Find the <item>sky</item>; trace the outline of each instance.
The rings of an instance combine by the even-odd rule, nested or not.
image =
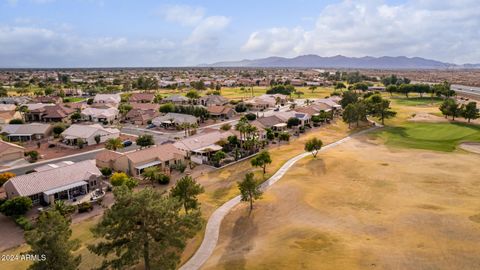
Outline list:
[[[0,67],[127,67],[194,66],[198,64],[276,56],[291,57],[307,54],[326,56],[344,55],[353,57],[372,56],[398,56],[421,57],[457,64],[470,63],[480,63],[480,0],[362,0],[327,1],[311,0],[203,0],[168,1],[156,0],[0,0]]]

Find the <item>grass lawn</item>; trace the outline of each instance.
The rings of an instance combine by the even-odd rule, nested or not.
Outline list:
[[[386,144],[388,145],[412,148],[432,150],[450,152],[455,150],[458,145],[463,142],[480,142],[480,126],[476,125],[471,125],[460,123],[406,123],[400,126],[388,127],[383,130],[376,132],[379,137],[384,139]]]
[[[245,91],[240,90],[240,87],[222,87],[221,91],[221,95],[229,99],[239,100],[244,99],[249,99],[253,96],[259,96],[265,94],[268,88],[269,87],[253,87],[253,91],[250,87],[245,87]],[[333,92],[333,88],[329,87],[319,87],[313,92],[306,87],[296,87],[297,90],[305,93],[299,97],[302,98],[324,98],[328,96]],[[165,96],[176,95],[185,95],[189,91],[188,89],[178,90],[161,89],[158,92]],[[199,91],[200,95],[205,95],[212,90],[208,89],[204,91]],[[298,98],[296,95],[292,95],[293,98]]]
[[[92,269],[99,266],[101,264],[102,258],[90,253],[87,247],[89,244],[93,244],[96,240],[90,230],[98,221],[100,217],[94,217],[71,226],[72,232],[72,239],[76,239],[80,240],[80,245],[79,249],[74,252],[75,255],[81,255],[82,261],[80,265],[80,269]],[[2,261],[0,264],[0,269],[18,270],[22,270],[27,268],[31,263],[27,261]],[[26,243],[20,246],[0,253],[0,255],[15,254],[19,254],[22,252],[26,252],[29,250],[29,246]]]
[[[433,105],[434,106],[438,106],[443,100],[442,98],[434,97],[433,99],[429,97],[425,96],[423,97],[408,97],[410,98],[402,97],[393,97],[392,100],[399,105],[408,106],[429,106]]]
[[[65,99],[64,97],[64,102],[66,103],[70,102],[71,103],[80,102],[86,100],[85,98],[79,97],[66,97]]]

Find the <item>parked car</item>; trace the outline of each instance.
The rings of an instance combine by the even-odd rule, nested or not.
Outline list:
[[[128,140],[127,140],[123,142],[123,146],[126,147],[130,146],[134,143],[132,141]]]
[[[153,124],[148,124],[150,125],[146,125],[148,126],[145,128],[150,129],[157,127]]]
[[[280,109],[281,108],[277,107],[273,110],[275,111],[279,111]]]

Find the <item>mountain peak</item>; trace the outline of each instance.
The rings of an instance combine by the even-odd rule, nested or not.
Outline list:
[[[292,68],[342,68],[365,69],[442,69],[454,67],[459,68],[478,68],[480,65],[457,65],[419,57],[394,56],[389,56],[375,57],[371,56],[357,57],[349,57],[341,55],[337,55],[328,57],[324,57],[313,54],[307,54],[289,58],[274,56],[259,59],[225,62],[220,62],[208,65],[211,67],[269,67]]]

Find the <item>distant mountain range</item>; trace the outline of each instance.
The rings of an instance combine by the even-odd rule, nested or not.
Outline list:
[[[329,57],[323,57],[316,55],[303,55],[292,58],[276,57],[271,57],[259,59],[249,60],[217,62],[218,63],[199,65],[205,67],[268,67],[291,68],[341,68],[364,69],[431,69],[462,68],[473,69],[480,68],[480,64],[469,64],[459,65],[428,59],[417,57],[410,58],[405,56],[391,57],[390,56],[376,57],[367,56],[363,57],[348,57],[340,55]]]

